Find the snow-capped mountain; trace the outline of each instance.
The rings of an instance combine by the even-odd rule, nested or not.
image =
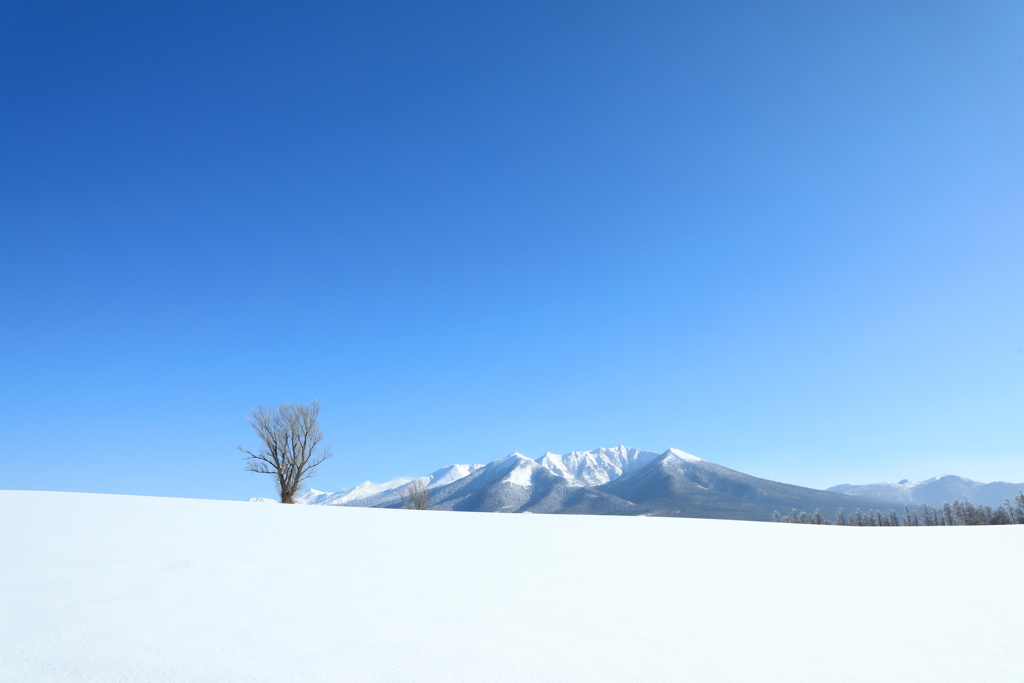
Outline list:
[[[631,502],[645,509],[645,514],[730,519],[767,520],[776,510],[784,515],[793,509],[811,512],[817,509],[830,518],[840,507],[862,506],[867,509],[872,501],[763,479],[727,468],[676,449],[670,449],[659,457],[607,484],[600,486],[598,490]]]
[[[463,478],[484,467],[484,465],[478,464],[465,465],[463,464],[455,464],[443,468],[425,477],[420,478],[421,483],[429,488],[437,488],[446,485]]]
[[[956,498],[962,499],[967,498],[973,503],[997,508],[1007,498],[1012,500],[1023,487],[1024,483],[993,482],[989,483],[979,482],[955,475],[942,475],[919,482],[915,482],[905,479],[897,483],[883,482],[864,485],[843,484],[831,487],[827,491],[834,492],[882,501],[894,501],[915,506],[925,503],[937,507],[944,502],[951,502]]]
[[[375,507],[377,501],[390,500],[399,501],[398,491],[414,481],[418,481],[428,488],[437,488],[462,478],[484,466],[477,464],[454,464],[442,468],[426,476],[413,479],[399,477],[380,484],[367,481],[355,487],[334,493],[322,492],[315,489],[309,489],[296,496],[295,503],[302,504],[327,505],[344,505],[367,499],[371,501],[369,505],[360,502],[360,506]]]
[[[620,446],[563,454],[547,453],[535,461],[517,452],[485,465],[451,465],[419,479],[430,491],[430,508],[441,510],[675,516],[767,520],[776,509],[785,514],[792,508],[809,511],[819,508],[829,516],[842,506],[868,508],[879,503],[870,499],[778,483],[737,472],[674,448],[658,453]],[[396,479],[381,485],[362,484],[363,492],[377,486],[376,492],[342,500],[343,495],[311,492],[300,497],[301,502],[369,507],[401,507],[400,494],[408,480]]]
[[[385,491],[397,488],[409,483],[412,480],[405,478],[396,478],[381,484],[366,481],[352,488],[343,490],[333,493],[319,491],[315,489],[309,489],[296,496],[295,502],[299,504],[334,505],[341,505]]]
[[[400,504],[399,494],[405,489],[406,485],[417,482],[433,490],[463,478],[485,466],[478,464],[454,464],[442,468],[428,475],[414,479],[398,478],[379,486],[376,490],[357,498],[335,504],[355,504],[362,507],[387,507],[393,504]]]
[[[517,452],[488,464],[489,472],[476,480],[474,485],[479,486],[480,482],[487,481],[492,485],[504,482],[522,487],[532,487],[534,477],[539,468],[548,471],[539,475],[546,482],[549,474],[555,474],[566,481],[550,480],[554,484],[568,486],[598,486],[614,480],[664,455],[618,445],[613,448],[600,448],[589,451],[574,451],[563,455],[548,453],[535,461]],[[417,479],[399,478],[380,484],[367,481],[354,488],[331,493],[310,489],[296,497],[296,502],[304,504],[355,504],[373,507],[399,505],[399,495],[407,484],[417,481],[433,491],[460,480],[486,467],[479,464],[468,465],[456,464],[442,468],[431,474]],[[695,461],[701,460],[676,449],[669,450]],[[433,499],[435,506],[439,501],[435,493]]]
[[[644,465],[659,457],[659,453],[643,451],[620,445],[614,448],[601,448],[589,451],[575,451],[562,455],[547,453],[538,460],[540,464],[567,478],[588,486],[600,486],[616,479],[627,473]]]
[[[469,511],[508,512],[584,512],[601,513],[607,508],[623,515],[630,504],[598,492],[558,473],[519,453],[515,453],[482,466],[477,466],[467,475],[444,483],[430,484],[430,509]],[[380,507],[401,507],[400,488],[350,503],[355,506]]]

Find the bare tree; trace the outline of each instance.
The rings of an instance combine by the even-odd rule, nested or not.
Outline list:
[[[400,492],[398,494],[405,509],[416,510],[424,510],[428,509],[430,492],[420,479],[416,479],[405,489],[406,495]]]
[[[262,443],[258,452],[254,453],[239,446],[239,450],[247,455],[245,470],[253,472],[269,474],[274,476],[281,503],[294,503],[294,497],[304,482],[315,474],[317,466],[332,455],[330,448],[319,446],[324,437],[318,423],[320,404],[315,400],[309,404],[281,404],[276,410],[259,405],[247,419],[256,431]]]

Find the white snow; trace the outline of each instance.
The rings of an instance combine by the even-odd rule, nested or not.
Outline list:
[[[681,450],[680,449],[670,448],[666,453],[674,456],[688,462],[704,462],[703,459]]]
[[[404,681],[427,683],[595,682],[836,683],[999,683],[1024,680],[1024,592],[1015,587],[1012,568],[1024,564],[1024,526],[861,528],[666,518],[435,512],[0,490],[0,681],[16,683],[132,683]],[[1002,575],[1006,580],[963,580],[980,574]]]
[[[484,466],[477,464],[472,465],[458,464],[453,464],[440,469],[431,474],[412,480],[408,480],[410,483],[414,481],[423,485],[424,487],[434,489],[459,480]]]
[[[572,481],[590,486],[598,486],[609,482],[663,455],[658,453],[642,451],[621,445],[613,448],[600,448],[587,451],[575,451],[562,455],[549,452],[536,461],[541,465]],[[667,452],[684,453],[674,449]]]
[[[494,461],[487,466],[495,471],[503,481],[523,487],[531,487],[534,471],[541,467],[537,462],[517,452],[515,452],[507,456]]]
[[[525,463],[521,463],[512,469],[507,476],[507,480],[511,483],[519,486],[526,487],[532,486],[532,480],[534,469],[540,466],[530,460]]]
[[[411,479],[399,477],[383,483],[379,484],[370,481],[366,481],[352,488],[334,492],[324,492],[313,489],[309,489],[295,496],[296,503],[301,504],[328,505],[339,505],[400,487],[412,481]]]
[[[463,478],[485,466],[481,464],[453,464],[440,469],[431,474],[421,478],[424,484],[430,488],[435,488],[449,484]]]
[[[483,467],[479,464],[454,464],[442,468],[429,475],[415,479],[401,477],[379,484],[368,481],[351,488],[332,493],[319,491],[311,488],[297,495],[294,500],[298,504],[325,505],[340,505],[357,500],[370,497],[388,491],[394,491],[414,481],[418,481],[428,488],[435,488],[458,480]],[[266,502],[272,499],[254,498],[249,502]]]
[[[935,482],[945,478],[949,477],[970,483],[977,484],[985,484],[981,482],[957,475],[949,474],[943,474],[920,482],[922,484],[926,484]]]

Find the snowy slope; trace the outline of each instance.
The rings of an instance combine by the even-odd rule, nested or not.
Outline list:
[[[455,464],[444,467],[425,477],[418,478],[421,483],[429,488],[435,488],[446,485],[465,477],[484,467],[482,464]]]
[[[379,484],[367,481],[353,488],[333,493],[322,492],[315,489],[309,489],[296,496],[296,503],[301,504],[326,505],[341,505],[367,499],[374,501],[399,501],[398,493],[407,485],[414,481],[418,481],[428,488],[443,486],[468,475],[484,466],[477,464],[454,464],[442,468],[428,475],[416,479],[398,478]],[[263,499],[250,499],[255,502],[263,502]],[[374,506],[374,502],[366,506]]]
[[[397,478],[380,484],[376,484],[370,481],[366,481],[352,488],[332,493],[309,489],[295,496],[295,503],[300,504],[331,505],[340,505],[364,498],[382,492],[398,488],[412,481],[406,478]]]
[[[882,501],[889,501],[901,503],[913,503],[913,490],[917,483],[905,479],[897,483],[884,482],[868,485],[860,485],[842,484],[828,488],[827,491],[876,499]]]
[[[657,518],[554,515],[489,515],[58,493],[1,491],[0,500],[0,681],[7,683],[217,683],[462,682],[653,683],[687,681],[726,683],[1006,683],[1023,681],[1024,593],[1006,581],[949,581],[977,573],[979,557],[988,568],[1011,568],[1024,563],[1024,526],[863,528]],[[903,567],[880,579],[878,567]]]
[[[661,454],[639,450],[620,445],[614,448],[601,448],[588,451],[575,451],[562,455],[547,453],[538,460],[540,464],[567,478],[588,486],[599,486],[614,480],[626,473],[638,468],[659,457]]]
[[[428,475],[408,482],[417,481],[433,491],[438,488],[443,487],[466,477],[484,467],[483,465],[475,464],[470,465],[462,464],[454,464],[442,468]],[[393,487],[378,493],[352,502],[353,505],[364,507],[401,507],[400,493],[404,493],[404,487]]]
[[[840,507],[860,505],[866,509],[875,501],[776,482],[748,475],[696,457],[676,449],[671,449],[644,465],[596,489],[633,503],[645,514],[768,521],[776,509],[784,514],[794,508],[809,512],[819,508],[826,517],[831,517]]]
[[[430,509],[437,510],[472,511],[481,512],[527,512],[550,513],[563,512],[609,514],[635,514],[632,504],[583,486],[573,479],[566,478],[518,452],[478,468],[468,475],[445,485],[431,488]],[[387,492],[351,503],[363,507],[402,507],[397,492]]]

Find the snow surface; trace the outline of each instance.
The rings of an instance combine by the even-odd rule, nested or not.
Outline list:
[[[358,500],[375,497],[383,493],[391,492],[397,497],[396,490],[414,481],[418,481],[428,488],[436,488],[456,481],[483,467],[479,464],[454,464],[442,468],[429,475],[413,479],[401,477],[379,484],[368,481],[351,488],[332,493],[320,491],[312,488],[302,492],[295,497],[295,502],[299,504],[322,505],[342,505]],[[252,498],[249,502],[276,502],[271,499],[261,498]]]
[[[460,513],[16,491],[0,491],[0,681],[7,683],[128,683],[414,681],[421,683],[542,681],[559,682],[871,683],[1018,682],[1024,680],[1024,594],[1011,577],[1024,560],[1024,525],[983,527],[857,528],[670,518]],[[1004,580],[962,580],[982,571]]]
[[[454,464],[442,468],[429,475],[420,478],[420,481],[429,488],[435,488],[446,485],[463,478],[485,466],[481,464]]]
[[[681,450],[679,449],[671,448],[666,451],[666,454],[670,454],[687,462],[695,463],[704,462],[703,459]]]
[[[380,484],[376,484],[370,481],[366,481],[352,488],[332,493],[319,491],[315,489],[308,489],[295,497],[296,503],[301,504],[332,505],[340,505],[386,491],[398,488],[413,480],[399,477]]]
[[[524,487],[528,487],[532,486],[533,471],[541,467],[536,462],[521,456],[521,461],[512,469],[511,469],[505,479],[513,484]]]
[[[538,460],[541,465],[572,481],[589,486],[599,486],[614,480],[629,472],[642,466],[665,454],[643,451],[622,445],[612,448],[600,448],[589,451],[575,451],[562,455],[548,452]],[[666,452],[695,458],[676,449],[670,449]]]

